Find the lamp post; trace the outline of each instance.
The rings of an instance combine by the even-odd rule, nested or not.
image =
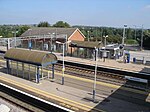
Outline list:
[[[104,36],[103,36],[105,39],[104,44],[106,50],[106,39],[108,36],[108,35]]]
[[[141,41],[141,52],[143,49],[143,26],[142,24],[142,28]]]
[[[127,26],[128,25],[124,25],[123,33],[122,44],[123,45],[124,45],[125,33],[125,29]]]
[[[135,41],[136,39],[136,25],[132,25],[135,27]]]
[[[18,33],[18,30],[17,32],[15,28],[15,31],[12,31],[13,35],[14,33],[14,38],[15,40],[14,39],[15,49],[16,47],[16,33]]]
[[[87,31],[88,33],[88,42],[89,40],[89,31]]]
[[[52,42],[53,38],[52,40],[54,34],[55,36],[55,33],[47,33],[50,35],[51,39],[51,53],[52,51]]]
[[[102,36],[105,38],[104,45],[105,47],[103,55],[104,59],[103,62],[105,62],[106,54],[106,39],[108,36],[107,34],[106,36]]]
[[[64,74],[65,68],[64,61],[64,57],[65,49],[64,51],[65,47],[65,44],[70,43],[72,41],[67,41],[64,43],[62,43],[58,41],[56,41],[56,43],[64,45],[63,46],[63,56],[62,60],[63,58],[63,62],[62,75],[62,85],[64,85]]]
[[[96,81],[97,69],[97,58],[98,50],[95,46],[95,52],[96,50],[95,56],[96,54],[95,67],[95,75],[94,79],[93,92],[93,102],[95,102],[96,89]]]
[[[28,29],[29,33],[29,37],[30,35],[28,42],[28,47],[30,51],[32,47],[32,42],[30,36],[31,38],[32,29]]]

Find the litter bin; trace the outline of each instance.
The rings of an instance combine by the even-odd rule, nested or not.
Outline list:
[[[133,61],[133,63],[136,63],[136,58],[134,56]]]
[[[128,52],[127,57],[127,63],[130,63],[130,54]]]

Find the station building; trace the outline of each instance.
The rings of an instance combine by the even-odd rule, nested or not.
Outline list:
[[[85,37],[86,38],[81,31],[77,28],[65,28],[43,27],[37,27],[28,30],[20,36],[22,37],[20,47],[23,48],[27,48],[30,46],[31,46],[32,49],[40,50],[44,50],[54,52],[62,53],[63,49],[63,45],[59,43],[56,42],[58,41],[62,43],[65,43],[66,41],[65,48],[65,55],[74,56],[72,57],[89,58],[94,58],[95,54],[95,48],[101,49],[103,47],[103,43],[101,42],[97,42],[85,41]],[[69,41],[71,41],[70,43],[66,43]],[[30,45],[28,44],[32,43],[32,45]]]
[[[55,42],[58,41],[63,43],[65,42],[75,40],[80,41],[84,41],[85,39],[85,37],[81,31],[77,28],[56,28],[52,27],[51,29],[51,27],[47,28],[48,27],[41,28],[41,27],[36,28],[38,27],[34,28],[28,30],[20,36],[25,38],[23,39],[22,43],[22,46],[20,47],[26,48],[28,47],[28,43],[30,42],[32,43],[31,47],[34,49],[45,50],[57,52],[61,52],[62,50],[62,45]],[[68,49],[69,45],[67,44],[66,43],[65,50],[68,51]]]

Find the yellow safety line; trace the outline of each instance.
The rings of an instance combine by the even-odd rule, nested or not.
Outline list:
[[[147,93],[143,91],[130,88],[118,86],[118,85],[111,84],[97,81],[96,84],[109,87],[117,89],[127,90],[126,91],[137,93],[140,94],[147,95]],[[68,75],[69,74],[64,74],[65,76],[66,77],[78,80],[85,81],[85,82],[94,83],[94,81],[89,79],[82,78],[74,76]],[[43,69],[43,71],[52,73],[53,72]],[[56,72],[55,73],[60,76],[63,74]],[[150,94],[148,95],[149,97],[150,95]],[[4,62],[3,59],[2,61]]]
[[[7,82],[8,83],[10,83],[19,87],[23,88],[27,90],[29,90],[33,92],[37,93],[50,98],[55,100],[58,101],[62,102],[75,107],[79,108],[78,106],[80,105],[80,109],[82,109],[88,111],[92,109],[99,111],[103,111],[99,109],[97,109],[95,108],[90,106],[79,103],[65,98],[63,97],[62,97],[49,93],[36,88],[26,85],[22,83],[17,82],[13,80],[0,76],[0,79]]]
[[[97,81],[96,84],[109,87],[117,89],[120,89],[132,92],[141,94],[146,95],[147,95],[147,93],[143,91],[130,88],[118,86],[118,85],[111,84]],[[91,83],[94,83],[94,81],[89,79],[82,78],[78,77],[65,74],[66,77],[79,80]],[[56,71],[56,74],[61,76],[62,74],[61,73],[57,73]],[[150,97],[150,94],[149,95]]]

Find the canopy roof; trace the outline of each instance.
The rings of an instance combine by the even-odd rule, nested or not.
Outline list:
[[[91,41],[93,42],[89,41],[80,41],[72,40],[70,45],[68,46],[72,47],[85,48],[94,49],[95,47],[98,48],[102,48],[103,46],[102,42],[101,41],[99,42],[95,42]]]
[[[11,60],[16,61],[22,62],[35,65],[40,66],[46,66],[51,64],[55,64],[57,62],[57,58],[55,54],[51,53],[36,51],[32,51],[25,49],[19,49],[11,48],[13,49],[8,49],[10,50],[6,51],[4,58],[7,59]]]

